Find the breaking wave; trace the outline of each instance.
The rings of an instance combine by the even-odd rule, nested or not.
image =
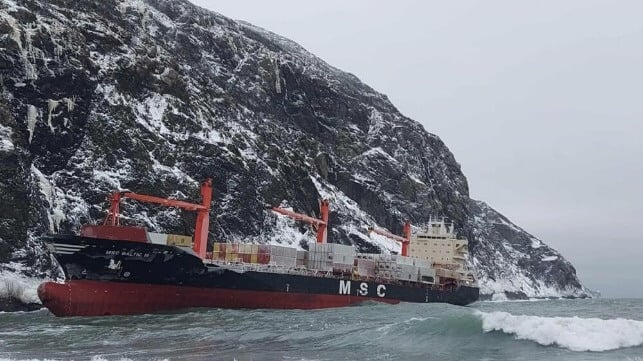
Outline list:
[[[476,313],[482,320],[482,327],[484,332],[499,331],[508,334],[514,335],[517,339],[534,341],[542,345],[557,345],[575,351],[604,351],[643,345],[643,321],[639,321],[619,318],[615,319],[586,318],[574,317],[547,317],[520,315],[516,316],[506,312],[485,312],[477,311]]]

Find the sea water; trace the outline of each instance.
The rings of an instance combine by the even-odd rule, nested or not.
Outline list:
[[[606,360],[643,361],[643,299],[591,299],[587,300],[556,300],[513,302],[478,302],[466,308],[443,304],[417,304],[403,303],[398,305],[372,304],[325,310],[231,310],[213,309],[154,315],[56,318],[45,310],[27,313],[0,313],[0,360],[302,360]]]

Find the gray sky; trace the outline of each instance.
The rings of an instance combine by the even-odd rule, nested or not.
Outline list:
[[[643,297],[643,239],[638,225],[643,218],[643,20],[643,1],[593,1],[589,0],[524,2],[520,1],[406,1],[328,0],[321,2],[286,0],[273,1],[199,0],[193,2],[232,18],[244,20],[294,40],[330,64],[353,74],[380,92],[387,94],[402,113],[422,123],[427,130],[440,136],[455,155],[468,179],[472,198],[481,199],[559,251],[575,265],[583,283],[611,297]]]

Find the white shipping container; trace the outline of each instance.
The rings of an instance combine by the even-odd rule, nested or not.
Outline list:
[[[398,279],[417,281],[419,272],[417,267],[416,266],[408,265],[400,265],[399,272],[397,273]]]
[[[286,247],[284,250],[284,256],[292,258],[297,258],[298,252],[296,248],[290,247]]]
[[[311,269],[316,270],[325,270],[326,268],[325,263],[318,261],[316,261],[312,263],[312,265]]]
[[[422,267],[429,268],[431,267],[431,263],[429,260],[425,259],[414,258],[414,265],[418,267]]]
[[[376,264],[374,261],[366,259],[357,259],[357,266],[361,268],[365,268],[374,270],[376,266]]]
[[[334,263],[333,262],[332,267],[335,271],[348,272],[352,271],[352,267],[348,265],[342,264]]]
[[[239,244],[238,245],[238,253],[243,254],[250,254],[252,249],[252,245],[250,244],[245,243],[241,243]]]
[[[270,248],[270,252],[271,256],[282,256],[283,254],[283,248],[280,246],[275,245],[271,245]]]
[[[384,262],[391,262],[392,258],[390,257],[393,255],[387,254],[380,254],[375,256],[377,260]]]
[[[435,276],[435,269],[428,267],[418,267],[419,273],[422,276]]]
[[[371,277],[375,276],[375,273],[373,269],[363,268],[357,268],[357,273],[362,276],[369,276]]]
[[[396,259],[398,264],[409,265],[414,265],[414,263],[415,259],[410,257],[402,256],[396,256]]]
[[[398,265],[398,269],[401,271],[406,272],[411,272],[418,273],[418,269],[416,266],[410,265]]]
[[[341,252],[340,253],[354,257],[356,252],[355,253],[355,249],[353,246],[345,245],[340,245]]]
[[[320,244],[320,245],[325,251],[337,254],[348,255],[353,255],[355,254],[355,250],[353,246],[339,244],[331,243],[323,243],[325,244]]]
[[[416,275],[405,273],[404,274],[400,274],[395,277],[395,278],[399,280],[410,281],[416,281],[418,280],[418,276]]]
[[[308,268],[318,270],[326,270],[330,268],[332,268],[332,263],[328,264],[327,262],[319,261],[309,261],[308,264],[309,264]]]
[[[159,244],[166,245],[167,243],[168,234],[161,233],[147,232],[150,242],[154,244]]]
[[[277,265],[287,267],[295,267],[296,265],[297,260],[294,258],[281,256],[278,256],[274,257],[274,263]]]

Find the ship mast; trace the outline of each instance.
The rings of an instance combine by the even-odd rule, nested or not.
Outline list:
[[[320,217],[319,219],[278,207],[268,207],[273,211],[280,214],[285,215],[298,221],[301,221],[312,225],[316,227],[317,235],[317,243],[327,243],[327,231],[329,216],[329,201],[325,199],[320,201]]]
[[[402,244],[401,255],[404,256],[408,256],[409,252],[409,247],[411,236],[411,223],[407,220],[404,225],[404,237],[396,235],[384,230],[371,227],[368,228],[369,235],[372,232],[389,238],[401,243]]]
[[[174,207],[197,212],[194,236],[193,250],[200,258],[204,259],[206,255],[208,228],[209,230],[209,217],[210,205],[212,197],[212,179],[208,178],[201,184],[200,192],[202,199],[201,204],[197,204],[176,200],[140,194],[128,191],[124,192],[116,192],[111,195],[110,200],[111,206],[104,221],[104,225],[120,226],[120,201],[124,198],[134,199],[140,202],[153,203],[168,207]]]

